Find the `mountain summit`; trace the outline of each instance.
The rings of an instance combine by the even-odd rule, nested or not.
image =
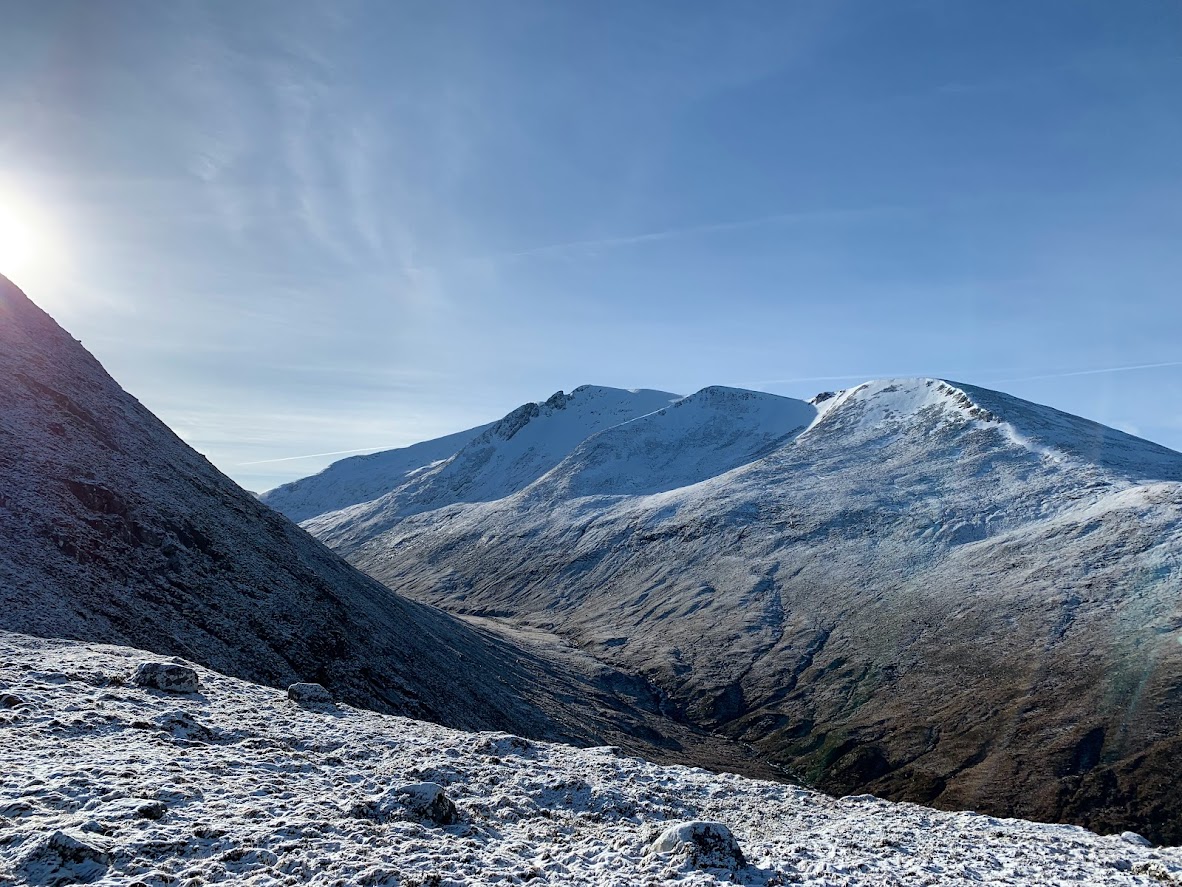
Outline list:
[[[528,471],[501,476],[491,458],[480,475],[479,495],[466,495],[434,467],[369,502],[315,515],[303,524],[358,566],[390,585],[445,608],[555,633],[614,666],[640,674],[662,690],[675,716],[754,744],[794,775],[836,792],[861,792],[999,814],[1076,821],[1099,829],[1137,828],[1164,840],[1182,840],[1182,802],[1169,786],[1182,761],[1182,597],[1182,455],[1099,424],[977,386],[936,379],[879,380],[805,401],[714,387],[592,432]],[[454,466],[470,443],[440,464]]]

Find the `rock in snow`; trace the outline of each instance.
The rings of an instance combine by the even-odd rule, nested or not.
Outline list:
[[[1143,847],[1074,827],[943,811],[867,798],[836,799],[808,789],[681,766],[665,767],[598,749],[519,741],[503,733],[468,733],[340,705],[332,717],[288,703],[285,693],[203,670],[203,695],[169,697],[111,679],[129,671],[144,654],[125,648],[46,640],[0,632],[0,684],[30,704],[5,712],[0,757],[0,885],[47,885],[90,881],[110,885],[387,885],[437,884],[458,887],[497,884],[706,887],[723,882],[765,887],[789,884],[835,887],[936,887],[1067,885],[1150,887],[1182,883],[1182,849]],[[178,709],[207,724],[214,741],[178,743],[140,725],[173,717]],[[441,796],[453,803],[457,818],[447,824],[413,809],[421,799],[449,811]],[[357,816],[350,807],[376,797],[387,814]],[[746,860],[730,854],[720,823],[727,823]]]
[[[30,842],[29,848],[18,857],[14,872],[17,877],[30,884],[53,885],[76,883],[93,883],[104,876],[112,860],[111,855],[72,835],[60,830],[55,830],[48,835]]]
[[[448,825],[457,821],[459,815],[456,807],[440,784],[428,782],[403,785],[388,790],[379,796],[361,801],[348,806],[348,812],[355,817],[369,819],[379,822],[387,822],[398,819],[410,819],[425,820],[437,825]]]
[[[447,796],[441,786],[435,783],[416,783],[402,786],[394,790],[395,795],[406,809],[415,815],[439,825],[447,825],[456,821],[458,813],[454,804]]]
[[[1153,846],[1151,842],[1143,836],[1133,831],[1125,831],[1120,834],[1120,839],[1125,842],[1136,846],[1145,846],[1143,847]]]
[[[333,697],[324,687],[317,683],[300,682],[290,685],[287,689],[287,696],[290,701],[303,705],[325,705],[333,703]]]
[[[682,854],[695,868],[738,870],[746,867],[746,861],[738,843],[727,826],[721,823],[705,821],[693,821],[671,825],[665,829],[651,847],[652,853],[667,853]]]
[[[133,682],[138,685],[176,694],[196,693],[199,689],[199,678],[194,669],[176,664],[156,661],[148,661],[139,664],[133,676]]]

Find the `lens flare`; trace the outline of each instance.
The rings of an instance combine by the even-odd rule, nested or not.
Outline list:
[[[43,227],[39,221],[37,213],[23,201],[0,188],[0,272],[19,284],[22,277],[34,273],[40,264],[47,260]]]

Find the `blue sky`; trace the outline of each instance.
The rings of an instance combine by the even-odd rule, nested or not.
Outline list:
[[[403,445],[496,418],[520,403],[585,383],[689,391],[724,383],[802,397],[884,375],[935,375],[986,385],[1106,422],[1182,450],[1182,5],[1165,0],[1030,2],[492,2],[6,2],[0,45],[0,200],[34,208],[50,250],[14,280],[88,346],[122,384],[232,477],[256,491],[317,470],[331,457],[268,461],[316,453]]]

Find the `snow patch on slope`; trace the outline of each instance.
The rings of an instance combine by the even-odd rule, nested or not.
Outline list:
[[[1054,462],[1069,461],[1077,465],[1089,465],[1130,480],[1182,481],[1182,454],[1106,426],[1048,407],[995,391],[958,382],[923,378],[875,380],[839,393],[827,400],[809,432],[820,429],[827,433],[837,430],[855,438],[895,428],[924,426],[934,432],[947,425],[992,428],[1017,449]]]
[[[716,386],[707,388],[648,415],[612,427],[588,438],[544,478],[529,488],[529,497],[570,498],[597,495],[647,495],[692,485],[732,470],[791,440],[809,426],[819,411],[810,403],[766,393]]]
[[[582,441],[602,430],[667,406],[681,398],[667,392],[644,390],[627,391],[597,386],[581,386],[568,395],[558,392],[544,403],[523,405],[473,440],[431,476],[422,478],[423,496],[416,496],[413,507],[416,511],[428,504],[451,504],[455,502],[495,501],[522,489],[554,466]]]

